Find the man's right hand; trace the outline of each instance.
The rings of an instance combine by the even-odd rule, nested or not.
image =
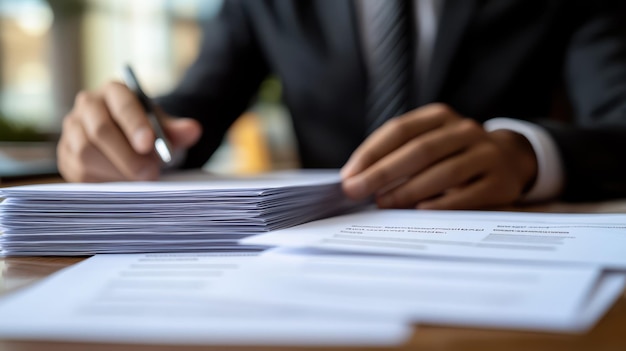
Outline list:
[[[97,92],[81,92],[77,95],[74,108],[64,119],[62,134],[57,149],[58,168],[65,180],[75,182],[92,182],[134,180],[156,180],[160,172],[161,162],[154,149],[155,136],[145,112],[133,92],[121,83],[111,82]],[[175,151],[187,149],[196,143],[202,132],[201,125],[193,119],[167,117],[162,121],[164,131]]]

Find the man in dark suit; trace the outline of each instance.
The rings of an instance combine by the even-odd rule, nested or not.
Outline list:
[[[218,146],[226,130],[248,105],[262,80],[270,73],[278,74],[285,90],[284,99],[291,112],[303,167],[342,167],[344,191],[355,199],[375,195],[380,207],[477,208],[560,197],[568,199],[595,199],[626,195],[626,13],[620,0],[293,0],[226,0],[219,16],[205,25],[202,51],[178,88],[158,102],[169,115],[191,117],[167,119],[164,126],[175,147],[186,151],[184,167],[200,167]],[[68,181],[94,181],[132,179],[155,179],[160,169],[152,147],[154,136],[139,104],[125,86],[112,82],[97,93],[80,92],[75,108],[67,116],[58,150],[59,168]],[[574,121],[565,122],[553,118],[564,100]]]

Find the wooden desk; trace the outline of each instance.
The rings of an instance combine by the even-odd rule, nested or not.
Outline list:
[[[626,350],[626,294],[623,294],[611,309],[589,333],[582,335],[573,335],[461,328],[455,328],[432,326],[419,326],[406,344],[391,350],[466,350],[487,351],[522,350],[527,351],[548,350],[552,351],[561,350]],[[29,257],[0,259],[0,295],[10,293],[44,278],[58,270],[76,263],[85,258],[60,258]],[[82,350],[211,350],[241,350],[241,347],[196,347],[101,344],[0,341],[0,350],[61,350],[65,351]],[[513,209],[524,211],[559,212],[626,212],[626,200],[587,204],[567,204],[559,203]],[[262,350],[312,350],[316,348],[276,347],[245,347],[245,349]],[[339,350],[337,347],[323,350]]]

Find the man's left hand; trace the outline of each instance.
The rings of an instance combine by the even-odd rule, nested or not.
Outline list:
[[[525,137],[512,131],[502,130],[486,132],[478,122],[460,115],[445,104],[430,104],[390,120],[378,129],[359,146],[341,170],[344,192],[353,199],[363,199],[374,195],[380,208],[457,209],[478,209],[510,204],[519,199],[526,187],[532,184],[537,175],[537,162],[533,149]]]

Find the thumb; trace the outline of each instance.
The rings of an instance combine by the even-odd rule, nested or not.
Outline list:
[[[173,148],[178,149],[186,149],[194,145],[200,137],[202,133],[202,127],[199,122],[194,119],[188,118],[170,118],[164,118],[163,124],[164,132],[166,133]]]

